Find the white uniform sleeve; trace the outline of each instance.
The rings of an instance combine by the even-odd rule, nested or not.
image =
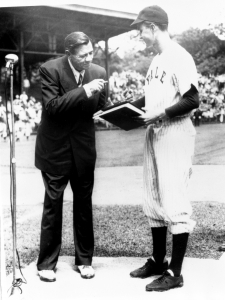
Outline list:
[[[197,70],[193,59],[191,55],[185,51],[179,56],[175,70],[175,75],[179,92],[182,96],[191,88],[191,84],[193,84],[196,88],[198,91],[198,79]]]

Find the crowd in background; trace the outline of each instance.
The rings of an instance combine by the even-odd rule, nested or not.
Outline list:
[[[110,101],[114,104],[118,102],[124,101],[124,93],[129,93],[132,99],[135,100],[139,98],[144,95],[144,89],[145,77],[135,71],[124,71],[119,74],[117,72],[113,72],[109,79],[109,90],[110,92],[109,97],[110,97],[109,101]]]
[[[201,121],[206,122],[213,122],[211,121],[223,123],[224,122],[225,106],[225,75],[215,76],[208,76],[208,77],[199,75],[199,87],[200,105],[198,109],[193,112],[192,118],[196,126],[200,126],[199,125]]]
[[[33,131],[35,132],[41,119],[41,115],[42,107],[41,103],[37,101],[34,97],[30,96],[29,98],[25,91],[20,95],[16,95],[14,101],[13,99],[14,120],[15,137],[16,141],[20,141],[24,138],[28,140]],[[11,101],[7,101],[7,105],[4,104],[0,95],[0,133],[3,140],[7,140],[7,137],[12,130],[11,105]],[[8,118],[8,123],[7,121]]]
[[[215,76],[205,76],[199,75],[199,86],[200,106],[192,114],[192,120],[195,126],[199,126],[201,123],[208,122],[217,122],[224,123],[225,121],[224,114],[225,116],[225,75]],[[41,103],[31,96],[29,98],[25,91],[20,95],[16,95],[13,101],[14,105],[14,111],[15,133],[16,141],[20,141],[22,139],[29,139],[31,133],[36,131],[41,118],[41,112],[42,108]],[[144,96],[144,87],[145,77],[134,71],[125,71],[121,73],[114,72],[109,79],[109,89],[108,106],[125,100],[125,97],[129,94],[128,98],[132,101]],[[11,102],[7,101],[7,106],[3,103],[1,95],[0,97],[0,134],[2,139],[6,140],[9,133],[12,129],[11,118]],[[105,127],[112,127],[109,123],[102,121]],[[8,114],[8,125],[6,121],[7,117]]]

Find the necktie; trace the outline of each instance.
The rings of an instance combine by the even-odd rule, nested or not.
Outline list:
[[[82,84],[82,74],[80,72],[78,83],[78,87],[80,87]]]

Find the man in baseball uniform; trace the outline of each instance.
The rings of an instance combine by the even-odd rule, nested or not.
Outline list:
[[[149,221],[152,233],[153,243],[153,253],[144,266],[130,273],[133,278],[144,278],[156,275],[162,275],[146,286],[146,291],[163,291],[183,286],[183,278],[181,274],[182,264],[186,250],[189,234],[194,228],[195,222],[190,218],[192,210],[187,194],[188,183],[191,175],[192,158],[194,151],[195,130],[190,119],[190,112],[199,106],[197,75],[196,67],[192,56],[178,44],[171,40],[168,31],[168,17],[166,12],[158,6],[151,6],[143,9],[131,26],[136,25],[140,33],[141,39],[145,42],[147,47],[154,47],[158,53],[154,58],[149,68],[145,82],[145,114],[137,120],[147,126],[144,151],[144,211]],[[166,249],[167,227],[172,234],[172,256],[170,265],[166,259]]]

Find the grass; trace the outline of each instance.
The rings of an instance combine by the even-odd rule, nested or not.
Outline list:
[[[132,166],[139,166],[143,165],[143,153],[145,129],[137,129],[126,132],[122,130],[96,131],[96,138],[97,158],[96,167]],[[194,161],[192,162],[196,165],[225,165],[225,139],[223,138],[225,135],[225,124],[207,124],[196,128],[196,137]],[[28,168],[34,168],[34,153],[36,136],[32,136],[28,142],[24,139],[20,142],[16,142],[16,150],[17,168],[23,167]],[[9,165],[9,143],[0,142],[0,164],[5,166]]]
[[[150,255],[152,251],[152,241],[150,232],[148,222],[142,210],[141,206],[120,206],[94,206],[93,209],[95,240],[95,256],[110,256],[118,257],[122,256],[133,257],[145,257]],[[215,203],[193,202],[193,218],[197,223],[193,232],[190,236],[186,256],[196,258],[202,258],[219,259],[222,254],[217,249],[225,239],[225,204]],[[26,222],[18,223],[17,228],[17,246],[20,256],[22,266],[26,265],[33,261],[37,258],[39,247],[40,223],[40,215],[39,217],[30,219]],[[72,203],[67,203],[64,207],[64,215],[62,247],[60,255],[74,256],[74,250],[72,226]],[[11,230],[9,227],[5,229],[5,243],[6,265],[7,274],[12,271],[12,245]],[[171,236],[169,232],[167,241],[168,255],[171,256]]]

